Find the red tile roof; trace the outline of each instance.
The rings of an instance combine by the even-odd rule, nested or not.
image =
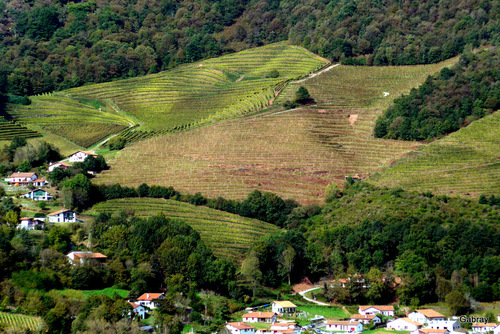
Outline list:
[[[271,318],[276,314],[273,312],[250,312],[252,313],[245,314],[241,317],[246,318]]]
[[[394,309],[392,305],[386,306],[388,305],[377,306],[373,305],[369,305],[367,306],[359,306],[359,308],[362,312],[363,311],[370,308],[374,308],[381,311],[394,311]]]
[[[140,296],[137,300],[150,301],[156,299],[157,299],[164,294],[162,293],[144,293],[144,294]]]
[[[50,216],[54,216],[64,212],[71,211],[73,210],[67,209],[62,209],[60,210],[59,210],[48,215]]]
[[[425,317],[430,318],[444,318],[444,315],[441,314],[437,312],[432,309],[422,309],[414,311],[423,314]]]
[[[371,320],[375,318],[377,316],[375,315],[367,315],[357,314],[353,314],[355,315],[351,316],[351,319],[366,319]]]
[[[327,320],[326,325],[351,325],[356,326],[360,323],[358,322],[342,321],[328,321]]]
[[[236,328],[241,330],[244,329],[255,329],[254,327],[247,324],[243,322],[229,322],[225,324]]]

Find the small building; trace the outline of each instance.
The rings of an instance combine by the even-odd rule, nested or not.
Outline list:
[[[137,299],[137,303],[150,309],[154,309],[158,307],[158,303],[157,300],[165,298],[164,293],[145,293]]]
[[[385,305],[379,306],[370,305],[366,306],[359,306],[358,311],[359,314],[364,315],[369,314],[367,315],[381,314],[385,316],[394,316],[394,309],[392,305]]]
[[[37,179],[32,182],[31,183],[32,186],[39,187],[47,186],[48,184],[48,182],[44,179]]]
[[[259,322],[272,323],[276,322],[277,314],[273,312],[252,312],[246,314],[242,316],[242,321],[248,323],[255,323]]]
[[[296,305],[289,301],[274,301],[272,304],[272,312],[279,314],[291,313],[295,313],[297,309]]]
[[[500,324],[496,326],[493,331],[494,334],[500,334]],[[500,319],[499,320],[500,322]]]
[[[450,334],[450,331],[446,329],[438,329],[426,328],[424,329],[419,329],[415,331],[413,331],[409,334]]]
[[[69,156],[69,162],[84,162],[84,161],[89,155],[95,157],[97,157],[97,154],[93,151],[77,151]]]
[[[90,251],[75,251],[68,253],[67,256],[72,264],[75,265],[83,264],[92,259],[98,262],[103,263],[106,261],[107,257],[101,253],[94,253]]]
[[[363,331],[363,325],[361,322],[339,321],[327,321],[325,324],[325,330],[329,331],[348,332],[359,332]]]
[[[132,311],[130,315],[131,316],[135,318],[135,317],[139,317],[141,319],[145,319],[145,318],[147,311],[145,307],[139,304],[134,303],[129,301],[128,303],[131,305],[132,309]]]
[[[229,322],[225,324],[225,327],[233,334],[255,334],[255,329],[254,327],[243,322]]]
[[[409,318],[413,321],[418,322],[423,324],[427,324],[431,322],[432,321],[444,321],[445,319],[444,315],[440,314],[440,313],[435,311],[432,309],[420,309],[413,312],[409,313],[408,318]]]
[[[451,332],[455,331],[461,327],[460,323],[458,321],[450,320],[431,320],[428,324],[428,328],[435,329],[446,329]]]
[[[39,188],[28,192],[21,195],[22,196],[20,197],[29,198],[36,201],[47,201],[53,198],[55,196],[50,193],[42,189]]]
[[[370,322],[377,324],[381,323],[381,319],[375,314],[364,314],[366,315],[358,314],[354,314],[350,319],[351,322],[360,322],[366,325],[370,324]]]
[[[409,331],[415,331],[421,328],[422,328],[423,324],[413,321],[409,318],[399,318],[394,320],[387,323],[386,327],[388,330]]]
[[[37,173],[31,172],[17,172],[12,174],[7,178],[5,178],[5,181],[12,185],[17,186],[25,186],[33,183],[38,177]]]
[[[50,164],[47,169],[48,172],[51,172],[55,170],[53,169],[59,168],[64,169],[62,170],[69,168],[70,166],[69,164],[62,162],[57,162]]]
[[[497,326],[497,324],[495,323],[473,323],[472,326],[472,332],[477,333],[481,333],[494,332],[494,331]]]
[[[62,209],[48,215],[49,217],[49,222],[51,223],[55,223],[66,222],[64,223],[71,222],[77,222],[76,214],[74,211],[67,209]]]
[[[16,229],[23,229],[30,230],[41,229],[44,227],[45,223],[44,221],[39,219],[25,217],[20,219],[20,222]]]

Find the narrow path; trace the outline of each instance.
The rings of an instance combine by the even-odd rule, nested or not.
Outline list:
[[[306,293],[312,291],[320,289],[320,287],[316,287],[314,288],[313,288],[299,292],[300,295],[306,300],[310,302],[314,303],[318,305],[325,306],[330,306],[330,304],[314,300],[305,296]]]
[[[303,79],[296,81],[292,82],[295,83],[300,83],[315,77],[328,71],[340,65],[339,63],[335,64],[334,64],[318,72],[314,73],[307,77]]]

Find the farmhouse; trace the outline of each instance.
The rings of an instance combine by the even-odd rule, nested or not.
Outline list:
[[[394,316],[394,310],[393,306],[377,306],[370,305],[366,306],[359,306],[358,311],[359,314],[363,315],[368,314],[368,315],[377,314],[381,314],[385,316]]]
[[[70,260],[70,262],[74,265],[83,264],[91,259],[96,260],[97,262],[104,263],[107,258],[108,257],[100,253],[94,253],[90,251],[74,251],[69,253],[68,252],[67,256]]]
[[[435,321],[441,320],[444,321],[445,319],[444,315],[441,314],[437,312],[432,309],[421,309],[410,313],[408,316],[412,321],[418,322],[423,324],[427,324],[434,320]]]
[[[137,299],[137,303],[143,306],[147,307],[151,309],[155,309],[158,305],[157,301],[156,300],[165,298],[164,293],[145,293]]]
[[[56,162],[49,165],[47,171],[50,172],[54,171],[55,168],[58,168],[65,169],[69,167],[70,167],[70,165],[66,163],[62,162]]]
[[[272,312],[279,314],[286,313],[294,313],[296,312],[297,306],[294,304],[288,301],[274,301],[272,304]]]
[[[243,322],[230,322],[225,324],[225,327],[233,334],[254,334],[255,332],[255,328]]]
[[[437,329],[427,328],[425,329],[419,329],[411,332],[410,334],[449,334],[450,332],[449,330],[445,329]]]
[[[475,323],[473,324],[472,325],[472,331],[475,333],[482,333],[493,332],[497,326],[497,324],[495,323]]]
[[[274,334],[279,334],[277,333],[286,334],[292,334],[296,332],[295,327],[296,329],[296,324],[294,323],[276,323],[272,325],[271,324],[270,331]]]
[[[23,194],[20,197],[29,198],[36,201],[46,201],[51,199],[55,196],[42,189],[39,188]]]
[[[339,321],[327,321],[325,324],[325,330],[330,331],[352,332],[359,332],[363,331],[363,326],[361,322]]]
[[[12,174],[7,178],[5,178],[5,181],[12,185],[18,186],[31,184],[34,181],[38,178],[38,174],[31,172],[17,172]]]
[[[21,229],[34,230],[38,227],[39,228],[43,228],[45,223],[43,222],[45,221],[34,218],[31,218],[23,217],[25,218],[21,218],[20,221],[19,226],[18,224],[17,229]]]
[[[60,210],[52,213],[48,215],[49,217],[49,222],[53,223],[66,222],[77,222],[76,215],[77,214],[73,211],[68,209],[62,209]]]
[[[392,321],[388,322],[386,328],[389,330],[397,330],[402,331],[400,330],[409,331],[415,331],[419,329],[423,326],[423,324],[410,320],[412,319],[406,318],[399,318]]]
[[[250,323],[264,322],[268,323],[272,323],[276,322],[276,320],[277,314],[273,312],[253,312],[243,315],[242,320],[243,322]]]
[[[69,156],[69,161],[72,162],[82,162],[90,155],[96,157],[97,157],[97,153],[96,155],[94,151],[77,151]]]
[[[428,328],[437,329],[446,329],[451,332],[455,331],[461,327],[459,322],[458,321],[450,320],[431,320],[428,324]]]
[[[139,304],[134,303],[129,301],[128,303],[132,306],[132,311],[130,315],[131,316],[135,317],[139,317],[141,319],[145,319],[145,314],[146,316],[147,311],[145,307]]]
[[[370,324],[371,321],[376,324],[381,323],[381,320],[377,315],[373,314],[364,314],[366,315],[358,314],[354,314],[350,319],[351,322],[355,322],[357,321],[362,323],[366,325],[366,324]]]

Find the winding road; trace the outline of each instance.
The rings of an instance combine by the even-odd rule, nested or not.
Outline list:
[[[306,300],[310,302],[314,303],[318,305],[325,306],[330,306],[331,304],[318,301],[312,299],[305,296],[306,293],[312,291],[320,289],[320,287],[315,287],[313,288],[299,292],[300,295]]]

